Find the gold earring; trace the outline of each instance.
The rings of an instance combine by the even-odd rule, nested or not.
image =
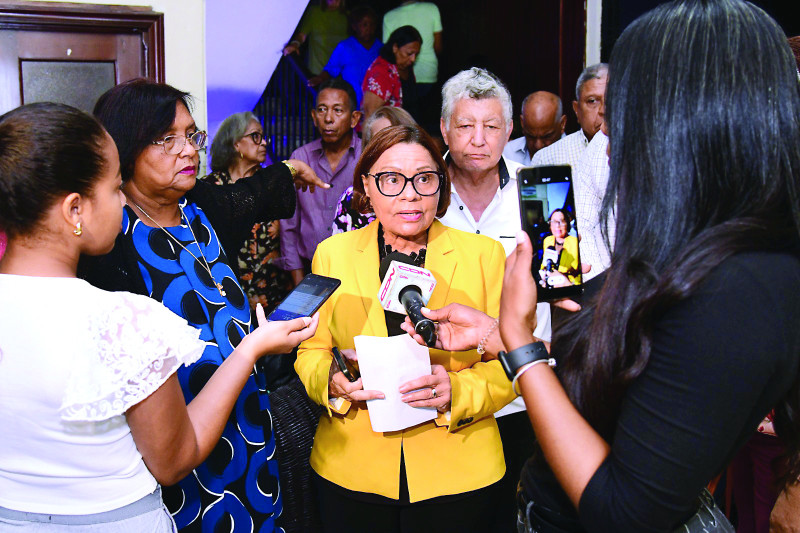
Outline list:
[[[80,221],[78,221],[76,225],[76,229],[73,230],[74,235],[79,236],[83,235],[82,234],[82,226]]]
[[[245,158],[244,157],[241,151],[238,151],[239,154],[241,159]]]

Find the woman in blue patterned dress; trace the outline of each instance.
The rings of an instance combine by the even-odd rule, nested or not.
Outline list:
[[[118,85],[100,97],[93,112],[118,145],[125,198],[122,230],[110,254],[82,260],[80,275],[100,288],[145,294],[158,301],[200,330],[200,339],[207,343],[201,359],[177,373],[187,403],[196,395],[251,328],[250,307],[238,280],[235,253],[256,221],[283,218],[293,215],[295,200],[294,183],[326,187],[308,166],[294,159],[268,167],[229,186],[216,186],[196,180],[199,160],[198,151],[205,146],[206,134],[197,127],[189,111],[189,95],[170,86],[140,79]],[[163,489],[164,500],[181,531],[281,532],[275,522],[282,509],[271,417],[263,376],[254,370],[248,379],[218,443],[208,459],[177,484]]]

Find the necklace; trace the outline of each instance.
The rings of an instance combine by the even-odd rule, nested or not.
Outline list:
[[[167,230],[162,226],[137,204],[131,200],[128,201],[134,206],[152,222],[156,225],[184,250],[188,252],[208,273],[212,282],[219,292],[222,297],[226,297],[226,293],[221,283],[216,281],[211,271],[210,266],[201,249],[198,241],[194,233],[190,223],[181,206],[179,204],[179,209],[181,213],[181,221],[185,220],[187,225],[198,248],[202,261]]]

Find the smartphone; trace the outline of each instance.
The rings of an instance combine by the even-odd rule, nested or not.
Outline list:
[[[583,290],[579,246],[579,229],[577,223],[570,165],[521,167],[517,173],[517,179],[522,229],[529,235],[534,248],[532,273],[537,285],[538,301],[548,301],[580,295]]]
[[[290,320],[300,317],[313,315],[342,283],[339,279],[317,275],[312,273],[305,276],[301,282],[272,312],[267,318],[271,321]]]
[[[356,382],[360,377],[360,373],[340,352],[337,347],[333,347],[332,350],[333,356],[339,369],[350,382]]]

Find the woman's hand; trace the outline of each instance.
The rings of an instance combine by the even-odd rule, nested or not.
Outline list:
[[[432,374],[406,382],[399,388],[399,392],[404,395],[402,401],[413,407],[434,407],[441,412],[445,412],[450,409],[451,395],[451,384],[449,375],[445,368],[441,365],[431,365]]]
[[[258,327],[243,339],[241,345],[252,351],[256,359],[267,354],[280,354],[289,352],[302,342],[315,334],[319,319],[319,313],[315,313],[312,317],[302,317],[287,321],[267,321],[262,305],[258,304],[256,308]]]
[[[324,182],[319,178],[311,167],[306,163],[302,161],[294,159],[289,159],[288,162],[294,167],[297,172],[294,178],[295,187],[304,191],[308,189],[312,192],[318,187],[325,189],[330,189],[330,184]]]
[[[461,351],[475,349],[483,337],[493,325],[494,319],[482,312],[470,307],[456,303],[452,303],[438,310],[422,309],[422,314],[437,323],[437,337],[435,348],[451,351]],[[421,336],[415,332],[413,323],[407,316],[401,328],[408,333],[421,345],[426,345]]]
[[[359,402],[374,399],[382,399],[386,396],[380,391],[364,390],[361,377],[354,382],[350,382],[339,369],[335,360],[332,360],[329,374],[328,397],[340,397],[352,402]],[[340,352],[345,358],[351,361],[357,361],[356,351],[352,349],[341,349]]]
[[[529,237],[524,231],[520,231],[516,234],[517,248],[507,257],[500,308],[500,324],[499,329],[504,346],[510,351],[533,341],[532,333],[536,325],[537,290],[531,271],[533,251]]]

